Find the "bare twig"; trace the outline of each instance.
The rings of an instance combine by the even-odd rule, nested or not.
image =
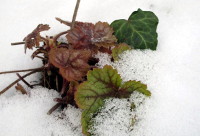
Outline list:
[[[72,20],[71,29],[73,29],[75,24],[75,22],[77,15],[78,9],[80,4],[80,0],[77,0],[76,6],[75,7],[73,16]]]
[[[61,103],[58,103],[52,107],[48,112],[47,114],[49,115],[57,109],[57,108],[61,106]]]
[[[4,93],[14,85],[20,81],[22,80],[20,79],[18,79],[16,80],[8,86],[1,91],[0,90],[0,95]],[[41,70],[36,70],[32,71],[22,76],[22,78],[24,78],[31,75],[32,74],[33,74],[40,71]]]
[[[20,79],[29,87],[32,88],[34,87],[32,86],[23,78],[22,77],[19,73],[16,73],[16,74],[19,78]]]
[[[11,73],[24,72],[37,70],[41,70],[40,71],[44,69],[44,67],[42,67],[38,68],[30,69],[20,70],[8,71],[0,72],[0,74],[6,74]]]
[[[11,43],[12,46],[17,45],[25,44],[25,42],[14,42],[16,43]]]
[[[71,26],[71,22],[63,20],[57,17],[55,19],[61,23],[62,24],[64,24],[68,26]]]

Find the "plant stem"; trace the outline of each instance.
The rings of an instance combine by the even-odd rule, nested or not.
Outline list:
[[[80,3],[80,0],[77,0],[76,7],[75,7],[73,16],[72,20],[71,29],[75,28],[74,27],[77,14]]]
[[[59,107],[61,106],[61,103],[58,103],[52,107],[48,112],[47,114],[49,115]]]
[[[23,77],[22,79],[22,76],[18,73],[15,74],[20,78],[18,79],[21,79],[28,87],[33,88]]]
[[[12,46],[17,45],[25,44],[25,42],[14,42],[16,43],[11,43]]]
[[[11,73],[24,72],[38,70],[43,70],[44,68],[45,67],[41,67],[39,68],[30,69],[20,70],[8,71],[0,72],[0,74],[6,74]]]
[[[57,17],[55,19],[61,23],[62,24],[64,24],[68,26],[71,26],[71,22],[66,21],[61,19]]]
[[[61,92],[60,91],[61,97],[66,91],[66,89],[69,84],[69,82],[63,78],[63,82]]]
[[[16,80],[8,86],[1,91],[0,90],[0,95],[4,93],[14,85],[20,81],[22,80],[20,79],[18,79]],[[36,70],[32,71],[22,76],[22,78],[24,78],[32,74],[40,71],[41,70]]]

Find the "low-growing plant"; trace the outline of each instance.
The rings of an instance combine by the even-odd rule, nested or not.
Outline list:
[[[158,22],[158,19],[153,12],[147,11],[143,11],[140,9],[132,13],[128,20],[123,19],[114,21],[111,25],[106,22],[102,22],[100,21],[95,24],[91,23],[75,21],[80,0],[77,0],[77,4],[75,9],[73,18],[71,22],[56,18],[61,23],[70,27],[70,29],[62,32],[54,36],[49,36],[43,37],[39,34],[50,29],[49,25],[45,24],[40,24],[29,34],[24,38],[23,42],[15,43],[11,45],[24,44],[25,50],[35,48],[35,50],[31,57],[33,58],[39,58],[43,61],[43,66],[39,68],[23,70],[2,72],[0,74],[11,73],[16,73],[19,78],[4,89],[0,93],[1,94],[5,92],[10,88],[17,83],[16,89],[20,91],[24,94],[27,94],[26,90],[17,82],[22,81],[31,88],[35,86],[27,82],[24,78],[37,72],[42,72],[42,78],[40,81],[40,85],[47,88],[57,90],[60,94],[61,98],[55,98],[55,100],[58,103],[49,110],[48,114],[50,114],[59,107],[63,108],[70,104],[83,109],[82,116],[82,128],[84,134],[89,135],[88,129],[91,124],[91,119],[97,114],[99,109],[104,105],[104,100],[110,98],[128,98],[135,90],[149,97],[151,94],[146,85],[138,81],[130,80],[132,81],[123,82],[116,69],[111,66],[107,65],[102,68],[98,68],[94,65],[99,62],[95,55],[96,53],[101,52],[110,54],[112,57],[112,61],[117,61],[120,59],[118,55],[127,50],[133,49],[150,49],[155,50],[157,45],[157,35],[156,30]],[[60,42],[58,39],[65,34],[66,42]],[[30,72],[22,76],[17,73],[20,72],[26,72],[30,70]]]

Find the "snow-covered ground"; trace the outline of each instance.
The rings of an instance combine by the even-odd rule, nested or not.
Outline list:
[[[164,1],[158,0],[97,0],[82,0],[78,15],[77,20],[93,22],[102,21],[112,22],[113,20],[123,18],[127,19],[130,14],[139,8],[152,11],[159,17],[158,34],[158,46],[157,51],[129,51],[122,55],[122,60],[114,64],[108,61],[108,56],[99,53],[102,59],[98,65],[110,64],[117,68],[124,80],[128,80],[132,79],[139,80],[147,84],[149,89],[152,93],[151,98],[145,100],[143,105],[140,105],[135,113],[137,113],[139,121],[133,128],[129,129],[130,123],[129,121],[132,117],[132,113],[127,110],[130,106],[127,100],[109,100],[106,106],[96,120],[95,135],[108,136],[114,135],[122,136],[200,136],[200,89],[199,85],[200,79],[200,59],[199,55],[200,49],[200,1],[196,0],[168,0]],[[61,31],[65,30],[66,26],[62,25],[53,18],[58,17],[68,20],[71,20],[75,2],[70,0],[61,0],[57,1],[51,0],[7,0],[5,1],[0,1],[0,52],[1,56],[0,61],[0,71],[37,67],[42,66],[38,59],[33,61],[30,58],[31,51],[24,55],[24,46],[17,46],[11,47],[9,43],[20,41],[40,23],[49,24],[52,29],[44,34],[53,35]],[[54,104],[52,99],[58,95],[50,90],[42,89],[32,90],[31,96],[23,96],[19,94],[15,94],[15,89],[10,89],[7,93],[0,97],[0,136],[27,136],[34,135],[45,136],[49,135],[60,136],[64,135],[77,136],[81,136],[80,119],[80,111],[71,107],[61,113],[55,113],[50,116],[45,114]],[[0,75],[0,89],[2,89],[16,78],[15,74],[9,75]],[[119,110],[114,110],[111,116],[107,109],[112,108],[113,103],[117,105]],[[39,76],[29,77],[29,80],[36,80]],[[37,96],[39,91],[44,92]],[[60,117],[65,119],[61,121]]]

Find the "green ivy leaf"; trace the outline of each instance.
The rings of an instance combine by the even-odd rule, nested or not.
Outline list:
[[[147,90],[147,86],[137,81],[129,81],[122,84],[122,80],[120,76],[117,71],[110,66],[107,65],[103,67],[103,69],[96,68],[91,71],[88,72],[87,77],[88,81],[86,81],[79,85],[78,89],[75,93],[75,100],[78,107],[84,110],[82,114],[82,125],[83,133],[89,136],[90,134],[88,131],[91,124],[91,120],[102,106],[104,105],[104,100],[113,97],[121,98],[125,98],[129,97],[132,93],[133,91],[137,91],[144,94],[148,96],[150,96],[150,92]]]
[[[123,53],[123,52],[131,49],[131,47],[124,43],[120,44],[114,47],[116,48],[112,49],[112,54],[111,54],[114,60],[114,61],[118,61],[119,59],[119,55]]]
[[[124,42],[130,45],[136,49],[149,49],[156,50],[157,44],[157,35],[156,31],[158,22],[158,18],[157,17],[153,12],[147,11],[143,11],[140,9],[138,9],[138,11],[133,12],[127,21],[124,19],[116,20],[110,24],[113,28],[115,32],[116,33],[114,33],[117,38],[119,43],[123,43]]]

